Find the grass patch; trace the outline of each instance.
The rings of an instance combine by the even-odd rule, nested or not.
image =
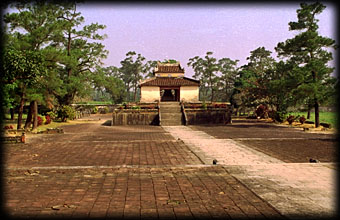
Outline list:
[[[61,119],[57,119],[48,124],[43,124],[37,127],[37,128],[36,132],[44,131],[48,129],[52,129],[57,128],[61,126],[75,124],[84,123],[88,123],[92,121],[81,120],[83,121],[71,120],[67,120],[67,122],[62,122]],[[17,127],[17,123],[18,119],[17,118],[17,113],[14,120],[10,120],[10,115],[8,114],[6,114],[2,124],[0,129],[0,131],[3,127],[12,125],[12,126],[15,130]],[[22,125],[22,129],[24,128],[27,116],[27,114],[23,114]],[[32,125],[31,126],[29,130],[31,131]],[[38,115],[41,117],[42,117],[42,115]]]
[[[320,123],[328,123],[332,125],[333,126],[331,127],[338,128],[337,117],[337,113],[335,112],[321,112],[319,113]],[[306,119],[307,115],[307,112],[292,112],[288,114],[296,116],[300,115],[301,116],[303,115]],[[310,117],[311,118],[306,120],[310,121],[313,121],[315,124],[315,113],[313,112],[311,112]]]
[[[91,106],[91,104],[95,105],[93,104],[98,105],[109,105],[114,103],[111,101],[89,101],[85,102],[79,102],[75,104],[90,104]]]

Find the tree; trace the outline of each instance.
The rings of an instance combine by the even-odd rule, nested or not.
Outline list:
[[[155,61],[149,60],[149,62],[148,60],[144,66],[143,73],[145,73],[144,79],[145,78],[149,78],[154,77],[153,72],[151,72],[151,69],[155,68],[156,66],[157,68],[157,61]]]
[[[293,39],[288,39],[284,42],[280,42],[275,49],[280,57],[284,57],[297,66],[294,69],[294,75],[297,82],[296,87],[293,92],[297,95],[301,97],[301,100],[312,100],[314,104],[315,114],[315,126],[318,127],[320,123],[319,118],[319,107],[325,100],[326,96],[329,91],[329,84],[334,85],[335,81],[337,81],[330,76],[334,69],[328,66],[328,62],[333,59],[332,54],[327,48],[331,48],[336,49],[335,41],[331,38],[320,36],[318,32],[318,19],[316,19],[316,15],[320,14],[327,7],[318,2],[310,4],[302,3],[297,11],[298,22],[289,22],[290,31],[300,31]]]
[[[41,79],[46,72],[46,68],[42,53],[46,43],[47,45],[51,40],[51,36],[54,36],[55,31],[58,24],[55,16],[58,12],[59,8],[53,4],[42,2],[38,2],[35,4],[31,4],[26,2],[20,3],[14,3],[13,5],[18,11],[18,13],[8,13],[4,16],[4,20],[7,26],[5,34],[7,38],[6,40],[4,65],[7,82],[7,85],[12,84],[19,90],[20,98],[18,121],[17,129],[21,129],[21,124],[23,109],[25,103],[27,90],[28,90],[32,93],[37,93],[32,88],[36,87],[38,83],[38,79]],[[34,114],[34,124],[33,129],[37,128],[37,114]],[[37,112],[36,108],[33,112]],[[35,102],[35,107],[38,107]],[[36,102],[36,100],[31,101]]]
[[[3,63],[4,71],[1,80],[2,85],[6,85],[6,88],[12,87],[12,89],[18,89],[19,94],[20,98],[19,111],[17,126],[17,129],[21,129],[22,123],[22,119],[23,109],[25,102],[26,98],[27,90],[35,87],[38,83],[39,78],[43,77],[46,73],[46,69],[43,64],[44,64],[43,58],[39,52],[35,51],[28,50],[24,51],[19,51],[15,49],[9,47],[4,50],[4,56]],[[38,120],[35,118],[34,122]]]
[[[277,121],[281,122],[283,121],[288,109],[288,107],[296,105],[297,98],[292,92],[296,85],[296,82],[294,78],[293,69],[294,65],[288,62],[280,61],[274,63],[274,66],[272,70],[268,72],[268,78],[271,79],[266,82],[267,93],[266,91],[268,104],[272,108],[273,112],[273,118]]]
[[[268,104],[269,100],[269,93],[268,84],[271,79],[275,61],[271,56],[271,51],[266,50],[264,47],[260,47],[250,52],[251,56],[247,57],[248,63],[240,68],[239,76],[235,82],[235,91],[232,96],[238,95],[241,99],[244,106],[256,108],[260,104]]]
[[[50,51],[57,47],[56,54],[57,52],[56,59],[57,67],[49,74],[48,85],[47,84],[48,89],[57,99],[60,106],[71,104],[76,96],[85,96],[91,89],[91,81],[90,83],[91,74],[96,66],[102,64],[101,59],[106,58],[107,52],[102,44],[97,42],[99,40],[103,40],[106,35],[98,35],[98,30],[104,29],[105,25],[94,24],[86,25],[81,28],[80,27],[84,22],[84,18],[77,10],[75,3],[67,3],[60,5],[61,9],[57,17],[59,22],[63,24],[62,29],[59,30],[58,35],[55,36],[54,41],[49,47]]]
[[[146,59],[140,54],[136,54],[136,52],[134,51],[130,51],[125,55],[127,56],[124,60],[120,62],[121,64],[120,71],[122,80],[124,81],[126,90],[127,92],[127,100],[130,100],[130,95],[129,95],[131,88],[134,95],[133,97],[133,101],[136,102],[137,98],[137,94],[138,84],[143,78],[143,73],[146,71],[144,63],[142,62]]]
[[[102,93],[106,93],[110,95],[113,102],[114,103],[120,103],[124,100],[125,94],[125,90],[124,83],[119,77],[119,69],[116,67],[112,66],[104,68],[98,67],[97,70],[93,76],[94,85],[95,85],[97,91],[101,91]]]
[[[190,58],[188,63],[187,64],[187,65],[192,67],[193,68],[195,73],[193,77],[196,79],[200,80],[200,89],[203,93],[203,97],[202,98],[204,102],[208,97],[208,92],[210,92],[210,100],[213,101],[215,100],[214,94],[217,89],[217,84],[218,80],[217,73],[219,69],[218,63],[216,58],[209,56],[213,54],[213,52],[212,52],[207,52],[205,57],[203,58],[196,56],[192,58]]]
[[[238,72],[237,64],[239,60],[235,60],[235,61],[228,58],[223,58],[219,60],[218,61],[219,71],[221,74],[220,78],[220,82],[222,89],[224,92],[225,101],[230,101],[231,96],[234,88],[234,83],[237,76]]]

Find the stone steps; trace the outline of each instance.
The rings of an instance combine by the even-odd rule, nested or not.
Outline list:
[[[163,120],[162,118],[161,125],[164,126],[178,126],[182,125],[182,124],[181,120],[177,121],[179,120],[167,119],[169,120]]]
[[[182,125],[182,117],[181,108],[179,104],[179,102],[161,102],[160,105],[161,121],[161,125],[166,126],[177,126]]]
[[[161,108],[161,113],[177,113],[181,112],[181,108],[179,106],[179,108],[176,106],[170,106],[168,107],[161,107],[160,110]]]

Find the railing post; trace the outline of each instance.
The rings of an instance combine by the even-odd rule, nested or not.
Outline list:
[[[181,108],[184,120],[184,125],[187,126],[188,124],[187,116],[185,110],[184,103],[185,102],[181,101]]]
[[[157,102],[158,110],[159,124],[160,127],[161,125],[161,118],[160,105],[160,101],[158,100]]]

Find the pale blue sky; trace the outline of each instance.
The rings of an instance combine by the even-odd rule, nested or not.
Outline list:
[[[238,4],[234,3],[208,4],[135,4],[91,3],[79,4],[78,9],[89,23],[96,22],[108,26],[102,33],[108,34],[108,38],[103,42],[109,52],[108,58],[104,62],[106,66],[120,66],[120,61],[124,59],[127,52],[132,50],[142,54],[148,60],[177,59],[185,69],[187,76],[192,76],[193,70],[187,64],[189,58],[196,56],[204,56],[207,51],[214,51],[213,56],[219,59],[223,57],[240,60],[239,66],[247,63],[246,58],[250,55],[250,51],[262,46],[273,52],[273,56],[277,57],[274,49],[277,43],[293,37],[297,32],[289,31],[288,22],[297,20],[296,10],[300,7],[298,2],[283,4],[253,4],[249,3]],[[336,39],[336,8],[333,4],[324,3],[327,7],[322,14],[318,16],[321,35]]]
[[[77,10],[85,17],[85,24],[97,23],[106,25],[106,29],[99,33],[108,35],[103,43],[109,52],[108,58],[103,61],[105,66],[120,66],[120,61],[126,58],[125,54],[129,51],[135,51],[141,54],[148,60],[156,60],[173,59],[178,60],[185,69],[187,76],[193,76],[193,70],[186,65],[189,59],[195,56],[204,56],[208,50],[214,52],[213,56],[219,59],[225,57],[236,60],[240,60],[239,66],[246,64],[250,51],[262,46],[273,52],[272,56],[276,59],[275,47],[277,43],[293,37],[297,32],[289,31],[288,22],[298,20],[296,11],[299,7],[299,2],[275,3],[226,3],[166,4],[145,3],[141,4],[105,3],[86,2],[77,5]],[[322,36],[326,36],[336,39],[336,7],[332,4],[325,2],[327,7],[320,16],[316,16],[319,20],[319,31]],[[334,66],[335,62],[330,63]]]

